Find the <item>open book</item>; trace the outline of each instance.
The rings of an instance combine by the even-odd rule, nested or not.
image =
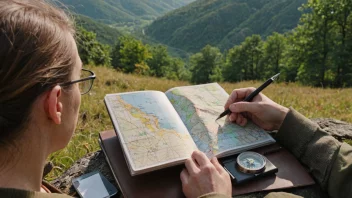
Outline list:
[[[228,122],[225,118],[215,121],[218,116],[224,111],[223,107],[229,96],[217,83],[192,86],[178,87],[171,89],[165,93],[157,91],[145,91],[114,94],[109,94],[105,96],[105,102],[116,132],[123,148],[124,154],[132,176],[183,163],[185,159],[189,158],[194,150],[199,150],[205,153],[209,157],[215,156],[222,157],[232,155],[247,150],[274,143],[275,141],[267,132],[250,122],[244,127]]]

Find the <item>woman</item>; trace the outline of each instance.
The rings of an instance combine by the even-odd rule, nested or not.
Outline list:
[[[93,73],[82,69],[82,64],[79,57],[74,37],[74,28],[71,22],[64,12],[57,9],[41,0],[0,0],[0,197],[45,197],[40,191],[50,191],[42,185],[42,173],[46,158],[53,152],[63,148],[67,145],[75,129],[78,117],[81,95],[89,91],[95,77]],[[68,197],[63,195],[53,195],[49,197]],[[81,79],[81,75],[87,77]]]
[[[279,130],[276,136],[276,140],[298,158],[302,164],[306,165],[321,188],[331,197],[352,197],[352,147],[345,143],[342,144],[305,117],[297,112],[293,108],[289,109],[274,102],[262,94],[257,95],[252,102],[240,102],[254,90],[254,88],[246,88],[234,90],[227,102],[225,109],[230,108],[232,114],[228,117],[232,121],[243,126],[247,123],[247,119],[251,119],[254,123],[266,130]],[[231,197],[231,192],[232,188],[230,179],[226,174],[215,158],[210,160],[203,154],[199,152],[194,152],[191,159],[186,160],[186,169],[181,172],[181,178],[184,192],[187,197]],[[296,196],[285,193],[271,193],[266,197],[296,197]],[[246,118],[241,115],[246,112],[247,118]]]

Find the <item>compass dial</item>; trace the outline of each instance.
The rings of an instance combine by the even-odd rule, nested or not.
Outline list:
[[[266,163],[265,157],[258,153],[252,152],[242,152],[237,158],[237,162],[238,168],[241,172],[248,173],[259,173],[263,171],[264,171]]]

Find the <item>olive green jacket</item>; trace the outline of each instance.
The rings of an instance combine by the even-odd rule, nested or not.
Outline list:
[[[307,118],[292,109],[291,108],[276,136],[277,142],[279,143],[291,152],[303,164],[309,168],[313,176],[320,186],[327,192],[330,197],[338,198],[347,197],[352,197],[352,147],[345,143],[341,143],[320,128],[314,123]],[[37,198],[44,198],[48,197],[53,198],[67,198],[67,195],[37,193],[12,189],[0,189],[0,197],[14,197]],[[288,198],[297,196],[290,194],[277,192],[268,194],[265,198],[272,198],[281,197]],[[219,194],[213,193],[201,196],[203,198],[223,198],[227,196]]]
[[[342,197],[352,197],[352,147],[345,143],[341,143],[322,129],[316,124],[293,109],[291,108],[284,121],[279,131],[276,136],[277,142],[286,148],[303,164],[307,166],[315,179],[324,191],[331,197],[337,198]],[[269,193],[268,197],[275,197],[274,195],[272,196]]]

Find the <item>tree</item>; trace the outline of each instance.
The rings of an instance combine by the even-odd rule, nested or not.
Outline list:
[[[198,84],[201,83],[206,83],[211,82],[214,80],[221,80],[222,76],[221,77],[221,72],[219,74],[219,71],[221,71],[222,60],[222,55],[219,49],[218,48],[208,45],[202,49],[201,52],[191,56],[190,60],[191,64],[191,68],[192,76],[191,81]]]
[[[247,65],[246,55],[241,45],[240,46],[236,46],[228,51],[228,53],[226,57],[226,62],[223,74],[225,81],[235,82],[237,81],[241,81],[245,79],[247,69]]]
[[[118,42],[113,50],[112,61],[114,68],[117,68],[122,70],[123,72],[130,73],[146,74],[149,69],[149,67],[146,62],[147,60],[151,58],[151,55],[147,48],[142,42],[131,37],[123,36],[118,38]]]
[[[187,81],[191,80],[191,75],[190,71],[186,68],[185,63],[179,58],[173,58],[171,59],[170,60],[170,64],[167,70],[166,71],[166,78],[174,80],[183,80]]]
[[[337,26],[335,29],[337,29],[336,33],[335,46],[336,46],[335,53],[335,57],[334,61],[336,66],[336,77],[334,82],[334,86],[339,87],[349,84],[349,83],[346,84],[347,81],[350,81],[351,75],[352,60],[349,53],[351,49],[352,45],[351,40],[348,39],[352,37],[351,27],[351,23],[349,23],[349,18],[351,22],[351,16],[352,8],[352,0],[333,0],[334,10],[334,20]]]
[[[213,68],[212,72],[209,77],[210,81],[213,82],[222,82],[224,79],[222,74],[222,70],[220,66],[215,66],[217,67]]]
[[[109,66],[111,65],[110,51],[110,47],[108,45],[104,45],[100,43],[96,40],[96,34],[92,32],[90,32],[79,26],[77,29],[77,37],[78,49],[80,57],[83,63],[86,64],[102,65]]]
[[[170,70],[171,59],[169,55],[168,54],[166,46],[158,45],[150,48],[151,55],[152,57],[151,58],[147,60],[147,63],[150,68],[150,74],[157,77],[163,77],[167,75],[169,68]]]
[[[233,81],[248,80],[252,80],[259,79],[263,77],[262,73],[263,69],[262,67],[263,51],[263,43],[259,35],[255,35],[246,38],[244,42],[242,42],[240,46],[235,46],[234,48],[230,49],[226,58],[226,65],[224,70],[225,80]]]
[[[321,85],[325,86],[326,82],[325,75],[328,70],[331,69],[331,64],[329,64],[329,55],[331,52],[333,44],[333,40],[331,32],[333,19],[334,10],[333,5],[329,0],[312,0],[302,7],[302,9],[312,11],[302,15],[301,19],[302,27],[300,28],[296,28],[296,31],[303,31],[299,34],[301,37],[296,39],[304,40],[306,44],[301,51],[300,56],[303,56],[303,62],[300,66],[298,73],[298,79],[305,84],[313,85],[317,86]]]
[[[284,36],[276,32],[272,34],[274,35],[269,36],[264,44],[263,49],[263,65],[265,73],[264,76],[266,78],[270,77],[282,71],[283,69],[283,65],[282,65],[284,57],[284,53],[286,49],[286,40]]]
[[[251,37],[247,37],[243,43],[241,44],[242,46],[242,50],[244,50],[244,55],[245,53],[246,57],[242,57],[243,61],[245,58],[247,63],[245,64],[247,67],[245,71],[245,80],[250,80],[259,79],[262,75],[261,76],[262,69],[263,71],[261,63],[263,55],[263,43],[261,39],[260,35],[252,35]]]
[[[298,70],[300,66],[300,65],[303,61],[302,50],[303,50],[305,45],[304,40],[297,39],[297,38],[301,38],[298,34],[302,31],[294,31],[286,35],[286,41],[287,43],[286,48],[284,52],[283,59],[284,65],[282,65],[281,70],[280,79],[282,79],[287,82],[295,82],[297,79]],[[295,29],[301,28],[301,26],[300,26]]]

